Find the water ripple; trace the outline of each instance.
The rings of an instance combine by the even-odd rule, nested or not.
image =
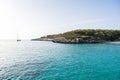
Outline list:
[[[26,79],[33,80],[35,78],[40,77],[42,72],[43,72],[44,69],[47,64],[47,62],[35,63],[31,63],[33,62],[29,63],[24,63],[26,64],[22,63],[24,64],[20,63],[18,65],[18,63],[14,65],[8,67],[4,67],[2,71],[1,69],[2,72],[0,74],[1,78],[0,76],[0,80],[8,79],[9,80],[15,80],[13,79],[17,80],[21,80],[19,79],[23,80],[21,79],[26,80]]]

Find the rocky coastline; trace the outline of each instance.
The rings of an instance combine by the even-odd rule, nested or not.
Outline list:
[[[91,40],[89,39],[85,40],[80,38],[72,39],[74,40],[70,39],[66,39],[65,37],[58,37],[60,38],[56,38],[52,40],[52,42],[59,43],[74,44],[83,43],[104,43],[108,41],[102,40]]]
[[[120,30],[106,30],[96,29],[98,30],[90,29],[86,29],[82,30],[80,29],[78,30],[68,31],[68,32],[57,34],[44,36],[40,38],[32,39],[32,41],[51,41],[55,43],[64,43],[69,44],[84,43],[101,43],[114,42],[118,41],[119,43],[120,39]]]
[[[42,38],[34,38],[36,39],[31,39],[31,41],[52,41],[54,39]]]

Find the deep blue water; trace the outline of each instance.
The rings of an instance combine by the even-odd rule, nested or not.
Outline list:
[[[0,41],[0,80],[120,80],[120,45],[118,44],[61,44],[49,42],[33,41],[23,41],[19,42],[13,41]]]

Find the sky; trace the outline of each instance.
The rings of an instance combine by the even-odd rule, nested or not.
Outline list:
[[[0,0],[0,39],[15,39],[17,38],[17,34],[19,34],[19,38],[24,39],[26,39],[37,38],[45,35],[52,34],[60,33],[72,30],[79,29],[120,29],[120,0]]]

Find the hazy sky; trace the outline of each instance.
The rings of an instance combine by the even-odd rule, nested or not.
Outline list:
[[[0,39],[16,39],[17,33],[18,32],[20,37],[23,39],[33,38],[42,36],[43,35],[44,35],[63,32],[75,29],[93,28],[94,29],[98,28],[101,29],[120,29],[120,0],[0,0]]]

